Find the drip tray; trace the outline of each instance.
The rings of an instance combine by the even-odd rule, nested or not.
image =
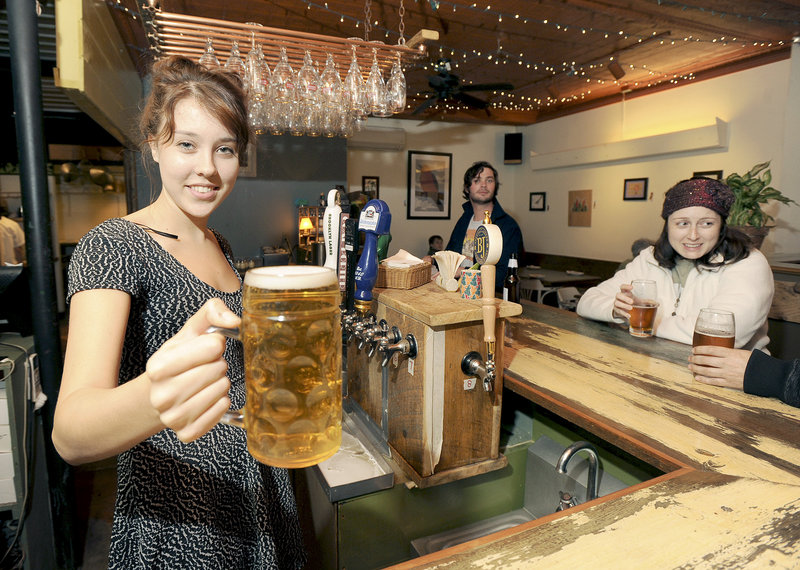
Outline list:
[[[343,414],[342,445],[335,455],[312,468],[317,473],[321,486],[332,503],[393,487],[394,482],[394,472],[376,447],[372,444],[369,436],[359,425],[358,419],[349,414]]]
[[[412,548],[418,556],[429,554],[447,548],[528,522],[535,518],[525,508],[502,514],[467,525],[440,533],[419,538],[411,541]]]

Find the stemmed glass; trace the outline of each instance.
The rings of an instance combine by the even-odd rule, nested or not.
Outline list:
[[[271,100],[269,127],[272,134],[283,134],[290,126],[295,93],[294,82],[294,73],[289,63],[285,46],[281,46],[279,60],[273,69],[271,77],[270,90]]]
[[[392,67],[387,85],[387,102],[392,113],[400,113],[405,109],[406,103],[406,80],[402,70],[399,56]]]
[[[377,50],[373,48],[373,59],[369,75],[365,87],[367,103],[367,112],[379,116],[386,116],[391,115],[391,111],[388,111],[386,103],[386,87],[377,60]]]
[[[199,63],[204,66],[208,69],[213,70],[220,68],[220,63],[218,59],[215,54],[213,46],[212,38],[208,37],[206,41],[206,48],[204,52],[199,59]]]
[[[297,76],[297,105],[296,112],[299,116],[299,123],[304,133],[314,137],[320,134],[320,118],[319,90],[320,78],[309,51],[304,53],[304,62]]]
[[[368,113],[366,96],[360,68],[356,56],[355,48],[354,46],[350,66],[343,85],[342,96],[342,101],[349,114],[354,117],[364,116]]]
[[[244,63],[240,55],[238,41],[234,40],[228,60],[226,61],[225,68],[230,71],[237,73],[244,79],[246,75],[246,71]]]
[[[336,65],[333,57],[331,53],[327,54],[325,67],[320,78],[319,101],[321,105],[321,130],[325,136],[332,137],[336,135],[337,125],[340,119],[341,109],[340,105],[341,99],[342,82],[336,69]]]

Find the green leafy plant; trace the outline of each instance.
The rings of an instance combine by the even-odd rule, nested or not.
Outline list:
[[[735,200],[731,208],[727,222],[730,226],[743,226],[764,227],[775,218],[761,210],[761,205],[771,200],[776,200],[784,204],[796,203],[795,201],[785,196],[778,190],[770,186],[772,179],[771,172],[769,168],[770,161],[757,164],[744,175],[733,173],[728,176],[725,181],[735,195]]]

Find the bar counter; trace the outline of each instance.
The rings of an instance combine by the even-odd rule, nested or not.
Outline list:
[[[800,567],[800,410],[777,401],[695,382],[687,367],[690,346],[656,338],[642,339],[631,337],[624,328],[582,319],[574,314],[525,301],[523,315],[508,320],[505,344],[505,387],[664,471],[665,475],[590,502],[445,550],[401,564],[395,568],[464,568],[501,569],[530,567],[599,568],[752,567],[795,568]]]

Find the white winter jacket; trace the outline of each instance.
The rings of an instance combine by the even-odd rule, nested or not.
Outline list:
[[[636,279],[656,280],[659,305],[653,330],[656,336],[688,344],[692,343],[694,324],[701,308],[710,307],[732,311],[735,316],[736,339],[735,346],[743,349],[763,348],[769,343],[767,319],[774,292],[774,281],[771,269],[764,255],[757,249],[752,250],[747,258],[740,261],[715,268],[704,267],[691,269],[679,301],[670,269],[659,266],[651,247],[644,250],[623,269],[617,272],[613,277],[586,291],[577,305],[577,314],[590,319],[621,323],[627,322],[612,316],[615,298],[620,289],[620,285]]]

